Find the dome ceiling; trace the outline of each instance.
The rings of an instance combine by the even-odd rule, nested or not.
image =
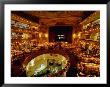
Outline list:
[[[84,18],[85,17],[91,13],[91,12],[77,11],[25,11],[24,13],[28,14],[29,16],[29,14],[33,16],[38,17],[40,18],[39,23],[40,21],[40,24],[51,26],[56,24],[67,25],[75,25],[80,23]]]
[[[84,19],[92,13],[94,12],[88,11],[13,11],[12,13],[16,14],[22,17],[24,17],[29,20],[35,22],[40,23],[38,24],[50,26],[57,24],[65,24],[70,25],[68,24],[73,25],[74,25],[78,24],[84,20],[82,19]]]
[[[33,26],[37,26],[40,25],[39,29],[41,30],[39,31],[46,32],[48,31],[46,30],[48,30],[50,26],[61,25],[68,25],[72,26],[77,27],[78,25],[79,24],[86,18],[95,11],[12,11],[12,19],[19,20],[17,21],[22,21],[27,24],[29,24]],[[20,17],[15,17],[13,16],[17,16],[16,15]]]

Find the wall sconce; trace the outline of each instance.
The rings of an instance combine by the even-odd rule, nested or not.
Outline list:
[[[78,38],[82,37],[81,36],[81,32],[78,33]]]
[[[39,33],[39,37],[41,38],[42,33]]]
[[[73,38],[76,38],[76,34],[73,34]]]
[[[45,34],[46,39],[48,36],[48,34]]]

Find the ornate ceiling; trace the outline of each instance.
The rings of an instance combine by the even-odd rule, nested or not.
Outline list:
[[[43,30],[41,31],[48,29],[48,27],[56,25],[71,25],[75,27],[75,26],[79,26],[77,25],[79,24],[87,17],[92,13],[95,11],[13,11],[12,14],[12,19],[13,19],[24,22],[24,23],[29,24],[33,26],[33,25],[37,26],[40,25],[40,30]]]
[[[85,14],[83,12],[79,11],[26,11],[25,13],[35,16],[40,18],[40,19],[39,23],[42,24],[50,26],[57,24],[65,24],[70,25],[68,24],[73,25],[80,23],[82,20],[82,18],[81,17]]]
[[[89,14],[88,15],[84,13],[91,13],[88,11],[19,11],[17,12],[13,12],[23,17],[26,17],[27,19],[26,15],[29,16],[27,17],[31,19],[32,22],[32,18],[34,22],[38,20],[39,20],[40,25],[41,24],[47,25],[51,26],[49,25],[60,24],[66,24],[75,25],[79,23],[84,19],[85,15],[88,16]]]
[[[39,16],[41,18],[59,18],[72,17],[81,17],[83,14],[84,16],[83,11],[25,11],[24,13],[30,14],[34,16]]]

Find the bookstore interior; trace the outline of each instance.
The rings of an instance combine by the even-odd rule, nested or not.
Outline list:
[[[100,11],[11,11],[11,58],[11,77],[100,77]]]

